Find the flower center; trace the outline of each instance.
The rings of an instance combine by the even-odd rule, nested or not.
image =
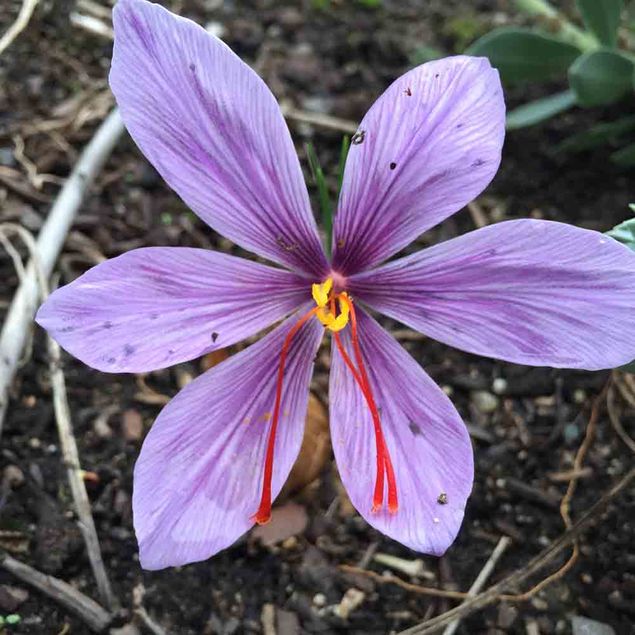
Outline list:
[[[345,291],[335,293],[333,289],[333,278],[329,277],[324,282],[312,284],[312,297],[317,305],[301,317],[289,331],[284,340],[280,356],[274,406],[267,446],[265,460],[262,495],[259,507],[253,518],[256,523],[263,524],[269,521],[271,516],[271,487],[276,433],[279,417],[286,360],[293,338],[314,314],[324,327],[332,332],[339,352],[363,394],[371,414],[376,444],[376,478],[372,501],[372,512],[379,512],[383,506],[385,480],[387,481],[388,511],[395,514],[398,510],[398,501],[395,474],[382,431],[380,415],[372,392],[359,341],[355,309],[352,300]],[[348,354],[341,340],[340,331],[351,322],[351,341],[356,365]],[[338,279],[338,287],[343,286]]]
[[[346,292],[342,292],[336,295],[331,293],[333,288],[333,278],[328,278],[325,282],[312,284],[312,296],[317,306],[316,318],[328,329],[335,333],[343,329],[349,323],[350,307],[348,296]],[[335,299],[337,299],[339,306],[339,315],[335,315]]]

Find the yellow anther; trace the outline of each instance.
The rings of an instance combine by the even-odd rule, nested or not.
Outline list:
[[[347,296],[343,293],[338,297],[340,313],[332,322],[327,328],[334,332],[337,332],[341,330],[348,324],[349,320],[349,315],[350,311],[349,304],[344,300],[342,296]]]
[[[316,315],[321,324],[333,332],[337,332],[341,330],[348,324],[350,311],[349,305],[346,300],[347,295],[344,291],[336,296],[339,306],[339,314],[335,315],[327,306],[331,299],[329,295],[333,285],[332,279],[328,278],[323,284],[312,284],[312,291],[313,298],[319,308]]]
[[[329,295],[332,289],[333,285],[333,281],[331,278],[327,278],[322,284],[316,283],[312,285],[312,296],[318,307],[325,307],[329,300]]]

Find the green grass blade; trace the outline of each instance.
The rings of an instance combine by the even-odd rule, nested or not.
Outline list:
[[[306,152],[309,164],[318,192],[318,197],[320,208],[322,224],[325,233],[326,249],[327,255],[330,259],[332,248],[332,205],[324,173],[321,167],[312,143],[306,143]]]

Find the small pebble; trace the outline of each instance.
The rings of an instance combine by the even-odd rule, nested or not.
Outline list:
[[[140,630],[134,624],[130,623],[123,626],[124,627],[110,629],[110,635],[141,635]]]
[[[29,594],[27,590],[11,585],[0,585],[0,610],[7,612],[13,612],[23,603],[29,598]]]
[[[187,369],[181,366],[180,366],[175,369],[177,384],[180,390],[187,385],[194,379],[194,375]]]
[[[131,442],[136,442],[141,440],[143,433],[143,421],[141,415],[137,410],[129,409],[124,412],[122,416],[122,433],[125,440]]]
[[[486,414],[490,414],[496,411],[500,402],[497,397],[491,393],[486,391],[474,391],[471,395],[472,402],[479,412]]]
[[[285,550],[291,550],[295,549],[298,545],[298,540],[296,536],[292,536],[283,541],[282,546]]]
[[[572,635],[615,635],[615,632],[613,628],[607,624],[581,616],[573,616],[571,620],[572,628]]]
[[[17,466],[13,465],[8,465],[4,468],[3,475],[3,481],[7,483],[11,488],[16,488],[24,484],[25,480],[25,476],[21,469]]]
[[[96,418],[93,424],[93,430],[95,434],[99,439],[103,440],[107,440],[113,437],[113,432],[106,419],[100,416]]]
[[[587,395],[585,391],[582,389],[576,389],[573,394],[573,400],[576,404],[580,405],[585,403],[587,399]]]
[[[516,620],[518,616],[518,609],[504,602],[499,607],[498,612],[497,623],[498,627],[502,629],[506,632],[509,630]]]
[[[327,599],[325,595],[321,593],[319,593],[314,596],[312,601],[314,606],[319,607],[317,608],[323,607],[327,604]]]
[[[2,147],[0,150],[0,165],[9,167],[13,167],[16,163],[14,155],[14,152],[13,148],[7,147]]]
[[[221,23],[217,21],[209,21],[205,26],[205,30],[210,34],[215,37],[222,39],[226,32],[225,26]]]

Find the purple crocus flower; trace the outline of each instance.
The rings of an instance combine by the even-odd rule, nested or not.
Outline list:
[[[473,453],[467,430],[449,399],[367,310],[376,310],[449,345],[474,353],[530,365],[594,369],[618,366],[635,358],[635,253],[601,234],[554,222],[523,220],[498,223],[388,263],[382,263],[479,194],[498,170],[504,135],[504,101],[498,74],[485,59],[460,56],[423,64],[396,80],[365,115],[349,153],[334,227],[332,263],[324,254],[290,135],[275,100],[263,82],[227,46],[195,24],[143,0],[121,0],[114,9],[115,43],[110,82],[131,136],[167,182],[204,221],[237,244],[287,269],[194,248],[141,248],[100,264],[54,294],[40,309],[36,319],[69,352],[97,370],[147,373],[236,343],[286,318],[259,341],[191,382],[163,409],[148,435],[135,468],[133,507],[142,567],[150,570],[202,560],[230,545],[256,522],[265,522],[301,446],[313,362],[325,330],[331,331],[330,423],[336,461],[353,505],[374,528],[418,551],[442,555],[458,533],[473,480]]]

